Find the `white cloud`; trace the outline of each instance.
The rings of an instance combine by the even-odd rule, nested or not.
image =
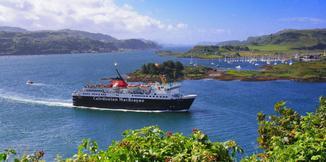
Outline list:
[[[317,24],[322,23],[325,21],[322,19],[310,17],[292,17],[290,18],[284,18],[280,19],[280,21],[287,22],[292,22],[307,23],[312,23]]]
[[[183,23],[180,23],[176,24],[176,27],[180,29],[184,29],[188,27],[188,25]]]
[[[190,26],[183,22],[177,21],[173,24],[169,19],[168,23],[147,15],[141,14],[128,4],[119,5],[113,0],[0,0],[0,26],[13,26],[25,28],[31,30],[55,30],[67,28],[92,32],[96,32],[108,34],[121,39],[128,38],[142,38],[149,39],[165,43],[196,43],[202,41],[219,39],[219,36],[227,34],[229,30],[211,28],[207,29],[203,28],[199,29]]]
[[[167,24],[148,16],[140,14],[136,11],[130,5],[126,4],[119,6],[112,0],[45,0],[0,0],[0,25],[16,26],[23,27],[30,29],[54,29],[69,28],[85,30],[96,32],[115,33],[119,34],[120,33],[141,33],[146,31],[159,30],[177,30],[181,28],[185,28],[187,25],[183,23],[171,24]]]

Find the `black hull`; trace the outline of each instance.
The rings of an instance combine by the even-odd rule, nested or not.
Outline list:
[[[141,99],[137,98],[131,99],[127,98],[109,97],[101,97],[81,96],[73,96],[73,106],[93,107],[107,109],[130,110],[134,110],[157,111],[188,111],[193,102],[195,98],[195,97],[184,98],[180,99],[174,99],[170,100],[164,99]]]

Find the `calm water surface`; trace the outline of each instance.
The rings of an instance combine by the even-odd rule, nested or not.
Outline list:
[[[267,113],[273,113],[273,104],[280,100],[286,100],[289,106],[294,108],[302,114],[314,110],[318,103],[318,97],[326,94],[326,83],[309,83],[285,81],[251,82],[206,80],[184,81],[182,91],[186,93],[197,93],[198,95],[189,113],[156,113],[122,112],[74,109],[71,104],[70,97],[72,91],[81,88],[85,83],[97,82],[102,76],[114,76],[113,63],[118,61],[120,72],[125,73],[131,72],[147,62],[159,62],[176,58],[170,57],[160,57],[149,51],[139,51],[137,52],[130,52],[103,54],[59,55],[37,56],[22,56],[0,57],[0,149],[12,147],[20,151],[31,152],[38,150],[44,150],[46,154],[46,159],[52,161],[57,153],[66,157],[72,155],[83,138],[89,138],[97,140],[103,149],[114,140],[121,140],[121,133],[127,129],[135,129],[150,125],[157,125],[166,130],[183,132],[186,136],[191,133],[192,128],[199,128],[209,135],[212,140],[219,141],[230,139],[236,140],[245,150],[247,155],[259,151],[256,145],[257,129],[256,114],[260,111]],[[196,60],[198,64],[210,65],[211,60]],[[25,84],[27,80],[34,80],[36,84],[29,86]],[[231,68],[237,65],[224,65],[220,63],[224,67]],[[187,64],[190,59],[178,59]],[[249,65],[242,64],[242,67],[255,68]]]

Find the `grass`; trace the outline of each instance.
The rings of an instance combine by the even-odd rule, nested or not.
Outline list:
[[[203,54],[189,53],[186,53],[182,54],[176,56],[178,57],[185,57],[189,58],[191,57],[203,59],[215,59],[224,58],[224,57],[220,55],[208,54]]]
[[[326,60],[321,60],[323,61],[309,62],[299,62],[292,64],[294,65],[281,64],[273,66],[267,66],[261,71],[252,71],[242,70],[244,71],[230,70],[226,71],[226,74],[230,75],[234,77],[246,78],[251,77],[272,77],[280,79],[287,79],[308,80],[325,80],[326,78]]]
[[[248,48],[252,50],[267,51],[287,51],[291,50],[291,46],[289,45],[274,45],[268,44],[270,45],[251,45],[247,46],[250,47]]]
[[[229,70],[225,72],[227,73],[226,74],[235,76],[246,77],[252,77],[260,74],[259,73],[258,71],[242,70],[243,71],[235,70]]]
[[[291,49],[291,46],[289,45],[250,45],[248,46],[250,50],[251,51],[239,51],[240,56],[245,57],[265,56],[270,56],[279,54],[280,55],[290,55],[296,53],[300,53],[303,51],[295,50]],[[175,56],[180,57],[191,57],[205,59],[213,59],[224,58],[225,56],[230,57],[237,57],[236,52],[219,50],[220,54],[211,54],[191,53],[180,53]]]

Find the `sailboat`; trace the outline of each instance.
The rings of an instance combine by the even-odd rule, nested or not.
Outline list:
[[[211,63],[209,64],[214,65],[215,63],[213,61],[213,59],[211,59]]]

